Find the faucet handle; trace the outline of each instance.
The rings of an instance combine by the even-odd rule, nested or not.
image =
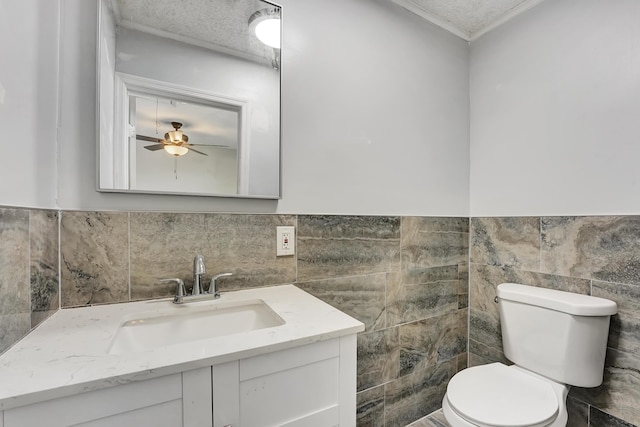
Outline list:
[[[222,277],[232,276],[234,274],[232,273],[222,273],[220,274],[214,275],[211,279],[209,288],[208,293],[210,294],[214,294],[214,297],[217,298],[220,296],[219,292],[217,289],[217,280]]]
[[[200,275],[206,273],[206,270],[204,258],[202,255],[196,255],[194,259],[194,274],[196,275]]]
[[[174,303],[181,304],[182,302],[183,297],[186,295],[186,291],[184,283],[182,279],[178,278],[169,278],[167,279],[159,279],[158,281],[162,283],[164,283],[173,282],[177,284],[177,288],[176,295],[174,298]]]

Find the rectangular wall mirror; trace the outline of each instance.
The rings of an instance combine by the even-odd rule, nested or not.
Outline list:
[[[280,51],[281,8],[275,4],[258,0],[191,0],[187,6],[174,0],[98,0],[98,159],[98,191],[235,197],[276,198],[280,196]]]

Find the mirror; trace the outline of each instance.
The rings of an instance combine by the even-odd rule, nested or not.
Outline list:
[[[192,0],[187,3],[170,0],[99,0],[98,33],[98,191],[197,195],[208,196],[274,198],[280,197],[280,25],[281,7],[259,0]],[[271,25],[276,32],[264,31]]]

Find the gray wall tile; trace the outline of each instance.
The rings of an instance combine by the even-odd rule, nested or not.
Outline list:
[[[30,312],[29,260],[29,214],[27,210],[19,209],[0,208],[0,314],[24,314]]]
[[[617,303],[618,311],[611,319],[608,346],[620,350],[632,353],[638,354],[640,359],[640,286],[632,285],[618,284],[596,281],[592,283],[592,295],[609,299]]]
[[[28,334],[31,328],[31,314],[27,312],[27,313],[0,314],[0,334],[0,353],[5,351],[18,341]]]
[[[422,269],[441,266],[454,266],[467,262],[468,254],[468,233],[447,230],[442,226],[449,225],[455,230],[462,229],[457,224],[442,218],[402,217],[401,236],[402,264],[403,270],[410,272],[414,275]]]
[[[448,360],[455,360],[457,372],[457,356],[466,352],[467,344],[467,314],[465,309],[453,313],[416,322],[408,323],[399,326],[400,368],[400,376],[407,375],[417,370],[422,370]]]
[[[442,281],[430,283],[418,284],[407,284],[397,280],[391,282],[388,290],[387,299],[388,312],[387,317],[390,326],[418,320],[453,312],[458,310],[458,280]]]
[[[542,223],[541,271],[559,275],[601,280],[611,282],[640,284],[640,216],[606,216],[604,217],[543,217]]]
[[[540,255],[540,221],[538,217],[509,217],[505,218],[472,218],[470,224],[470,259],[472,263],[510,267],[525,270],[537,271],[539,267]]]
[[[129,300],[129,265],[128,242],[128,213],[76,212],[63,212],[61,220],[61,299],[63,307],[80,306],[94,304],[124,302]]]
[[[297,255],[298,280],[303,281],[312,279],[396,271],[400,269],[400,217],[313,216],[300,216],[298,220]]]
[[[357,389],[360,391],[386,383],[397,378],[399,373],[399,343],[398,328],[391,328],[380,331],[359,334],[357,340]]]
[[[29,280],[29,221],[28,210],[20,209],[0,208],[0,326],[0,353],[4,351],[30,331],[31,325],[31,296]]]
[[[574,398],[570,396],[567,399],[567,408],[568,416],[567,427],[589,427],[589,405]]]
[[[196,255],[204,253],[207,248],[207,237],[205,225],[205,214],[165,213],[130,213],[130,230],[131,296],[133,300],[164,297],[168,297],[176,294],[176,285],[172,283],[160,283],[158,279],[171,278],[181,278],[189,289],[193,284],[193,260]],[[205,264],[208,268],[212,260],[205,257]]]
[[[455,362],[449,361],[422,370],[418,370],[385,385],[385,425],[391,427],[403,427],[410,423],[431,413],[441,407],[443,397],[446,392],[446,385],[455,372]]]
[[[59,270],[58,266],[59,258],[59,238],[58,215],[57,211],[30,210],[29,216],[30,260],[30,268],[32,327],[36,326],[55,312],[59,307]]]
[[[384,427],[384,386],[379,386],[357,393],[356,397],[357,401],[356,406],[356,425],[359,427]]]
[[[364,323],[366,332],[384,329],[386,325],[385,297],[387,285],[387,276],[394,273],[378,273],[367,275],[335,278],[297,283],[297,286],[340,310]]]

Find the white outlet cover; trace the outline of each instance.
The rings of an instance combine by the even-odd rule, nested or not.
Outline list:
[[[295,227],[291,226],[277,226],[276,249],[277,247],[276,254],[278,256],[290,256],[295,254]]]

